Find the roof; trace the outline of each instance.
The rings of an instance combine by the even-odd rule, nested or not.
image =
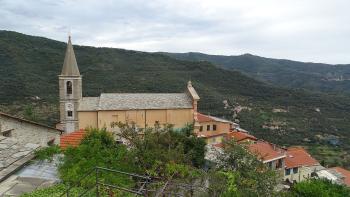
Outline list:
[[[17,139],[12,137],[8,137],[0,136],[0,153],[1,151],[0,158],[0,182],[2,181],[11,174],[15,171],[34,157],[34,152],[41,146],[38,144],[22,142]]]
[[[0,111],[0,116],[2,116],[12,119],[22,122],[23,122],[34,125],[41,127],[42,127],[53,130],[54,131],[62,133],[64,131],[53,127],[51,127],[46,125],[31,121],[21,118],[17,117],[1,112]]]
[[[219,136],[228,134],[226,133],[228,132],[216,131],[201,131],[203,132],[198,132],[197,135],[197,137],[205,138],[209,138]]]
[[[264,163],[274,160],[286,157],[285,151],[279,148],[275,145],[264,141],[257,141],[256,143],[248,145],[248,148],[252,153],[257,154],[258,158],[263,160]]]
[[[343,182],[345,185],[350,186],[350,171],[340,167],[332,167],[334,168],[329,168],[334,170],[336,171],[342,175],[344,177]]]
[[[286,168],[291,168],[301,166],[306,166],[319,165],[319,162],[310,155],[308,153],[306,150],[300,147],[290,147],[292,148],[288,148],[286,153],[287,155],[285,162]]]
[[[199,122],[221,122],[226,123],[237,124],[233,122],[225,119],[220,118],[213,116],[207,115],[200,113],[198,113],[197,116]]]
[[[68,147],[69,146],[75,147],[79,145],[85,134],[85,130],[79,130],[68,134],[62,135],[60,138],[60,147],[63,149]]]
[[[80,74],[77,63],[73,47],[71,42],[71,38],[69,35],[69,39],[68,41],[66,50],[65,57],[61,74],[63,76],[80,76]]]
[[[100,111],[109,110],[126,110],[149,109],[182,109],[186,108],[191,109],[192,107],[192,99],[185,93],[103,93],[98,97],[84,97],[80,105],[79,106],[78,111],[91,111],[102,110]]]
[[[99,103],[100,97],[83,97],[80,102],[79,105],[79,106],[78,110],[81,111],[94,111],[98,110]]]
[[[189,93],[193,100],[199,100],[200,98],[197,93],[195,89],[193,87],[191,81],[188,81],[187,88]]]
[[[254,136],[244,132],[234,131],[233,132],[227,133],[227,137],[232,139],[232,138],[238,142],[246,139],[250,139],[255,141],[258,139]]]

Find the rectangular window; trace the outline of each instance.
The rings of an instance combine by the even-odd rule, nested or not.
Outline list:
[[[216,131],[216,125],[213,125],[213,131]]]
[[[67,113],[68,117],[72,117],[73,116],[73,112],[71,111],[67,111]]]
[[[210,131],[210,125],[207,125],[207,131]]]
[[[5,137],[11,137],[12,135],[11,131],[12,133],[12,129],[9,130],[6,130],[2,132],[2,135]]]
[[[294,169],[293,167],[293,172],[294,174],[298,173],[298,168],[296,166]]]
[[[200,131],[203,131],[203,126],[200,126]]]
[[[290,175],[290,173],[291,169],[285,169],[285,175]]]

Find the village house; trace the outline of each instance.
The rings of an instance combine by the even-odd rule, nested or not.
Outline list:
[[[316,176],[320,178],[326,179],[334,183],[342,185],[346,185],[346,186],[350,187],[350,171],[340,167],[331,167],[333,168],[324,169],[316,172]]]
[[[285,164],[284,180],[291,183],[303,181],[304,180],[312,177],[312,176],[315,172],[324,168],[324,167],[321,166],[319,162],[310,155],[308,153],[306,150],[300,147],[291,147],[286,150],[287,157],[286,155]]]
[[[0,112],[0,157],[0,182],[5,180],[15,172],[26,164],[35,157],[35,151],[42,147],[46,147],[51,145],[60,143],[60,136],[63,131],[41,124],[31,121],[20,118],[7,114]],[[2,196],[1,189],[0,191],[0,196]]]
[[[240,127],[239,126],[239,125],[231,121],[216,117],[199,113],[197,113],[197,117],[199,125],[199,131],[197,132],[196,133],[198,137],[204,138],[207,144],[218,144],[223,142],[223,141],[226,137],[226,135],[236,128]]]
[[[199,130],[199,125],[197,121],[197,103],[200,98],[191,83],[189,81],[184,92],[180,93],[102,93],[97,97],[82,97],[82,77],[80,74],[70,36],[69,38],[62,70],[59,76],[60,117],[60,123],[56,126],[63,129],[68,133],[89,127],[100,128],[106,128],[110,131],[117,132],[119,128],[110,126],[116,122],[135,124],[136,128],[140,128],[151,127],[157,124],[161,125],[166,124],[172,124],[175,128],[179,128],[183,127],[187,124],[194,124],[195,130]]]
[[[248,149],[254,154],[265,164],[272,170],[276,170],[282,173],[285,167],[286,151],[273,144],[260,140],[256,142],[248,145]]]

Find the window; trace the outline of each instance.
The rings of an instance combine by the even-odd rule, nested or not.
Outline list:
[[[210,131],[210,125],[207,125],[207,131]]]
[[[71,111],[67,111],[67,113],[68,117],[72,117],[73,116],[73,112]]]
[[[200,129],[198,130],[203,131],[203,126],[200,126]]]
[[[291,169],[285,169],[285,175],[290,175],[290,173]]]
[[[213,131],[216,131],[216,125],[213,125]]]
[[[293,167],[293,172],[294,174],[298,173],[298,168],[296,166],[294,169]]]
[[[48,144],[46,145],[50,146],[54,145],[54,140],[56,139],[52,139],[46,143]]]
[[[2,132],[2,135],[5,137],[11,137],[12,135],[11,131],[12,133],[12,129],[9,130],[6,130]]]
[[[67,87],[66,91],[67,89],[67,94],[72,94],[72,82],[71,81],[67,81],[66,84],[66,89]]]
[[[284,160],[280,159],[276,161],[276,168],[279,169],[277,168],[282,168],[283,161]]]

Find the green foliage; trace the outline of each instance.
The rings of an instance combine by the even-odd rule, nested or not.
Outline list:
[[[195,170],[194,167],[200,167],[204,164],[205,144],[204,140],[196,137],[192,134],[194,128],[190,125],[180,130],[174,130],[171,125],[165,125],[162,127],[156,124],[154,128],[146,128],[141,135],[133,126],[127,124],[117,123],[116,125],[120,128],[121,132],[119,136],[128,140],[132,148],[130,151],[134,158],[135,165],[139,166],[141,170],[147,172],[148,175],[167,178],[168,177],[186,177],[191,175],[191,170]]]
[[[60,178],[71,185],[76,185],[86,187],[91,187],[95,182],[95,176],[88,177],[82,181],[81,185],[78,185],[77,181],[97,166],[128,172],[138,172],[138,167],[133,164],[132,157],[124,145],[116,144],[111,134],[104,129],[100,130],[96,129],[90,129],[85,136],[79,146],[75,148],[71,147],[67,148],[64,152],[64,155],[62,163],[59,167]],[[99,177],[105,182],[122,186],[131,186],[135,183],[127,176],[116,176],[112,173],[104,173],[100,172]]]
[[[319,179],[309,179],[311,180],[304,181],[296,184],[292,187],[291,196],[302,197],[321,197],[319,196],[326,197],[349,197],[350,195],[350,189],[347,187],[342,185],[334,184],[331,182],[327,180]]]
[[[217,196],[217,194],[224,194],[224,196],[269,196],[274,193],[274,189],[278,182],[279,176],[276,172],[268,169],[265,164],[258,160],[255,155],[251,154],[244,145],[240,145],[234,141],[226,141],[224,144],[224,152],[217,152],[218,157],[216,158],[219,160],[213,169],[209,177],[210,185],[211,183],[210,190],[213,196]],[[218,186],[217,182],[221,183]]]
[[[39,120],[38,119],[37,115],[36,114],[32,105],[27,105],[24,110],[24,118],[28,120],[35,121]]]
[[[56,154],[60,154],[61,152],[61,150],[59,146],[58,145],[54,145],[52,146],[51,146],[39,149],[40,150],[35,151],[35,158],[39,160],[52,160],[53,156]]]

